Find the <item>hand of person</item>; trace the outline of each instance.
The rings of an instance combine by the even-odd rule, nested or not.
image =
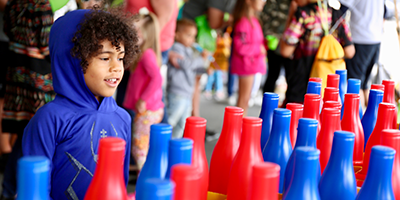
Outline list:
[[[176,68],[180,68],[179,64],[178,63],[178,59],[183,59],[183,56],[177,53],[178,52],[170,51],[168,57],[169,55],[169,62]]]
[[[210,75],[212,75],[214,71],[214,69],[210,67],[207,69],[207,74]]]
[[[266,55],[267,53],[267,52],[264,45],[260,45],[260,50],[262,55]]]
[[[201,55],[204,60],[208,60],[208,58],[210,54],[207,50],[204,49],[201,54]]]
[[[135,106],[137,111],[139,112],[137,113],[142,113],[146,111],[146,102],[141,99],[139,99],[136,104]]]

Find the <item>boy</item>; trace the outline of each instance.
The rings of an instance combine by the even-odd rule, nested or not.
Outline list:
[[[56,21],[51,29],[49,43],[54,90],[57,94],[55,99],[38,110],[36,114],[29,123],[24,132],[23,141],[23,156],[46,156],[51,162],[51,178],[49,195],[51,199],[83,199],[90,183],[96,166],[99,140],[105,137],[118,137],[127,141],[124,166],[126,184],[128,180],[128,172],[131,138],[131,120],[129,114],[117,105],[112,96],[121,80],[124,71],[124,67],[128,67],[137,53],[137,34],[129,24],[134,23],[111,12],[102,11],[97,9],[91,10],[80,10],[70,12]]]
[[[205,67],[204,60],[207,56],[205,50],[202,54],[202,57],[194,57],[192,48],[197,32],[196,24],[192,21],[187,19],[182,19],[177,22],[175,37],[175,42],[171,49],[171,50],[181,55],[183,58],[178,60],[179,68],[175,68],[171,63],[168,63],[167,82],[167,112],[169,117],[168,122],[173,128],[172,138],[182,138],[186,119],[191,115],[192,107],[192,98],[194,90],[196,72],[195,71],[196,69]]]

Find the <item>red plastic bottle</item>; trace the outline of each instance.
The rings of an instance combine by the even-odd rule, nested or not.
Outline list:
[[[327,87],[339,88],[339,85],[340,75],[336,74],[328,74],[327,77]]]
[[[89,186],[85,195],[85,200],[91,200],[95,199],[102,200],[128,200],[128,196],[124,179],[124,172],[123,172],[125,156],[125,149],[126,143],[123,139],[114,137],[107,137],[100,140],[98,152],[98,162],[94,174],[93,178]]]
[[[247,197],[251,180],[253,167],[255,164],[262,163],[263,159],[260,145],[262,119],[258,118],[250,117],[244,117],[243,120],[243,126],[242,131],[241,142],[231,168],[228,187],[228,191],[227,198],[230,200],[245,200]]]
[[[323,173],[326,166],[327,166],[331,154],[332,144],[335,130],[336,131],[341,131],[340,114],[340,109],[336,108],[324,108],[322,112],[323,118],[321,122],[321,131],[318,135],[317,140],[317,147],[320,151],[320,159],[321,173]]]
[[[175,191],[174,200],[200,200],[201,192],[199,185],[200,187],[200,181],[201,175],[195,166],[186,164],[177,164],[172,167],[171,172],[171,178],[175,183]]]
[[[278,200],[279,182],[280,170],[280,166],[277,164],[269,162],[260,163],[253,166],[252,177],[249,191],[247,200]]]
[[[371,84],[371,90],[374,89],[384,91],[385,87],[384,85],[378,84]]]
[[[394,104],[396,107],[397,108],[395,100],[395,82],[392,80],[383,80],[382,83],[384,85],[385,89],[384,91],[383,102],[390,103]],[[397,129],[397,109],[395,109],[394,112],[394,116],[392,120],[393,120],[391,129]]]
[[[353,158],[353,165],[357,166],[361,166],[363,162],[364,142],[364,135],[363,128],[361,122],[359,113],[360,95],[358,94],[345,94],[345,100],[343,117],[341,123],[342,130],[345,131],[353,132],[355,135],[354,153]]]
[[[392,148],[397,151],[396,152],[394,160],[392,175],[392,185],[395,197],[395,199],[400,199],[400,153],[396,153],[400,151],[400,131],[398,130],[393,129],[391,130],[383,130],[381,135],[381,139],[382,145],[387,146]]]
[[[376,124],[367,142],[366,148],[365,149],[364,160],[362,170],[357,175],[356,173],[356,178],[359,179],[364,180],[367,173],[370,159],[371,150],[373,146],[382,144],[381,143],[381,136],[382,130],[391,128],[392,124],[393,115],[395,107],[393,104],[389,103],[380,103],[378,109],[378,114]]]
[[[291,117],[290,128],[290,137],[292,148],[294,148],[296,142],[297,136],[297,129],[300,117],[301,119],[303,115],[303,105],[298,103],[288,103],[285,108],[292,111]]]
[[[186,122],[184,133],[184,137],[194,140],[193,141],[192,165],[198,168],[200,175],[201,173],[200,189],[201,191],[200,196],[200,200],[206,200],[207,198],[209,174],[208,168],[208,164],[207,159],[205,153],[205,139],[206,123],[206,119],[199,117],[187,117]]]
[[[326,108],[332,108],[339,109],[340,112],[341,110],[341,108],[342,106],[340,101],[328,101],[324,102],[322,109],[322,111]],[[321,111],[320,116],[320,120],[322,124],[323,118],[323,116]]]
[[[317,77],[310,77],[309,80],[309,82],[317,82],[322,83],[322,79]]]
[[[323,101],[323,102],[330,101],[339,101],[339,90],[338,88],[330,87],[326,87],[325,90]]]
[[[319,118],[320,104],[321,99],[320,95],[314,94],[305,94],[304,99],[304,105],[303,114],[303,118],[308,118],[315,119],[319,121],[318,126],[317,133],[319,133],[321,128],[320,117]]]
[[[224,120],[222,129],[221,134],[214,148],[211,159],[210,164],[209,187],[209,191],[216,193],[227,195],[229,175],[232,163],[239,147],[241,134],[243,115],[243,108],[229,106],[225,108]]]

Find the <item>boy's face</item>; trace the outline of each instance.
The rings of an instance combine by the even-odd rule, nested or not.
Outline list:
[[[197,32],[197,30],[195,27],[191,26],[187,27],[185,27],[182,29],[176,32],[175,38],[177,42],[181,43],[182,44],[187,47],[191,47],[195,41],[196,36]]]
[[[84,73],[85,82],[87,86],[97,99],[100,97],[109,97],[113,95],[122,78],[124,71],[124,64],[123,60],[125,53],[123,44],[120,44],[120,49],[119,51],[112,45],[110,41],[107,40],[100,43],[103,47],[100,51],[99,55],[93,57],[89,60],[89,64],[85,74]]]

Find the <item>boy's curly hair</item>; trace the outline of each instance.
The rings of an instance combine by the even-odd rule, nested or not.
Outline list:
[[[100,43],[106,40],[110,41],[115,48],[119,51],[121,48],[121,44],[123,44],[125,49],[125,55],[123,60],[125,69],[127,69],[136,58],[136,56],[139,52],[139,48],[137,44],[138,40],[137,32],[134,28],[133,23],[134,17],[132,15],[126,14],[119,8],[110,9],[106,11],[101,10],[99,6],[95,6],[91,11],[86,14],[84,19],[80,24],[80,29],[75,34],[72,40],[74,46],[71,50],[72,56],[80,59],[80,63],[84,73],[85,73],[91,58],[98,55],[103,47]]]

